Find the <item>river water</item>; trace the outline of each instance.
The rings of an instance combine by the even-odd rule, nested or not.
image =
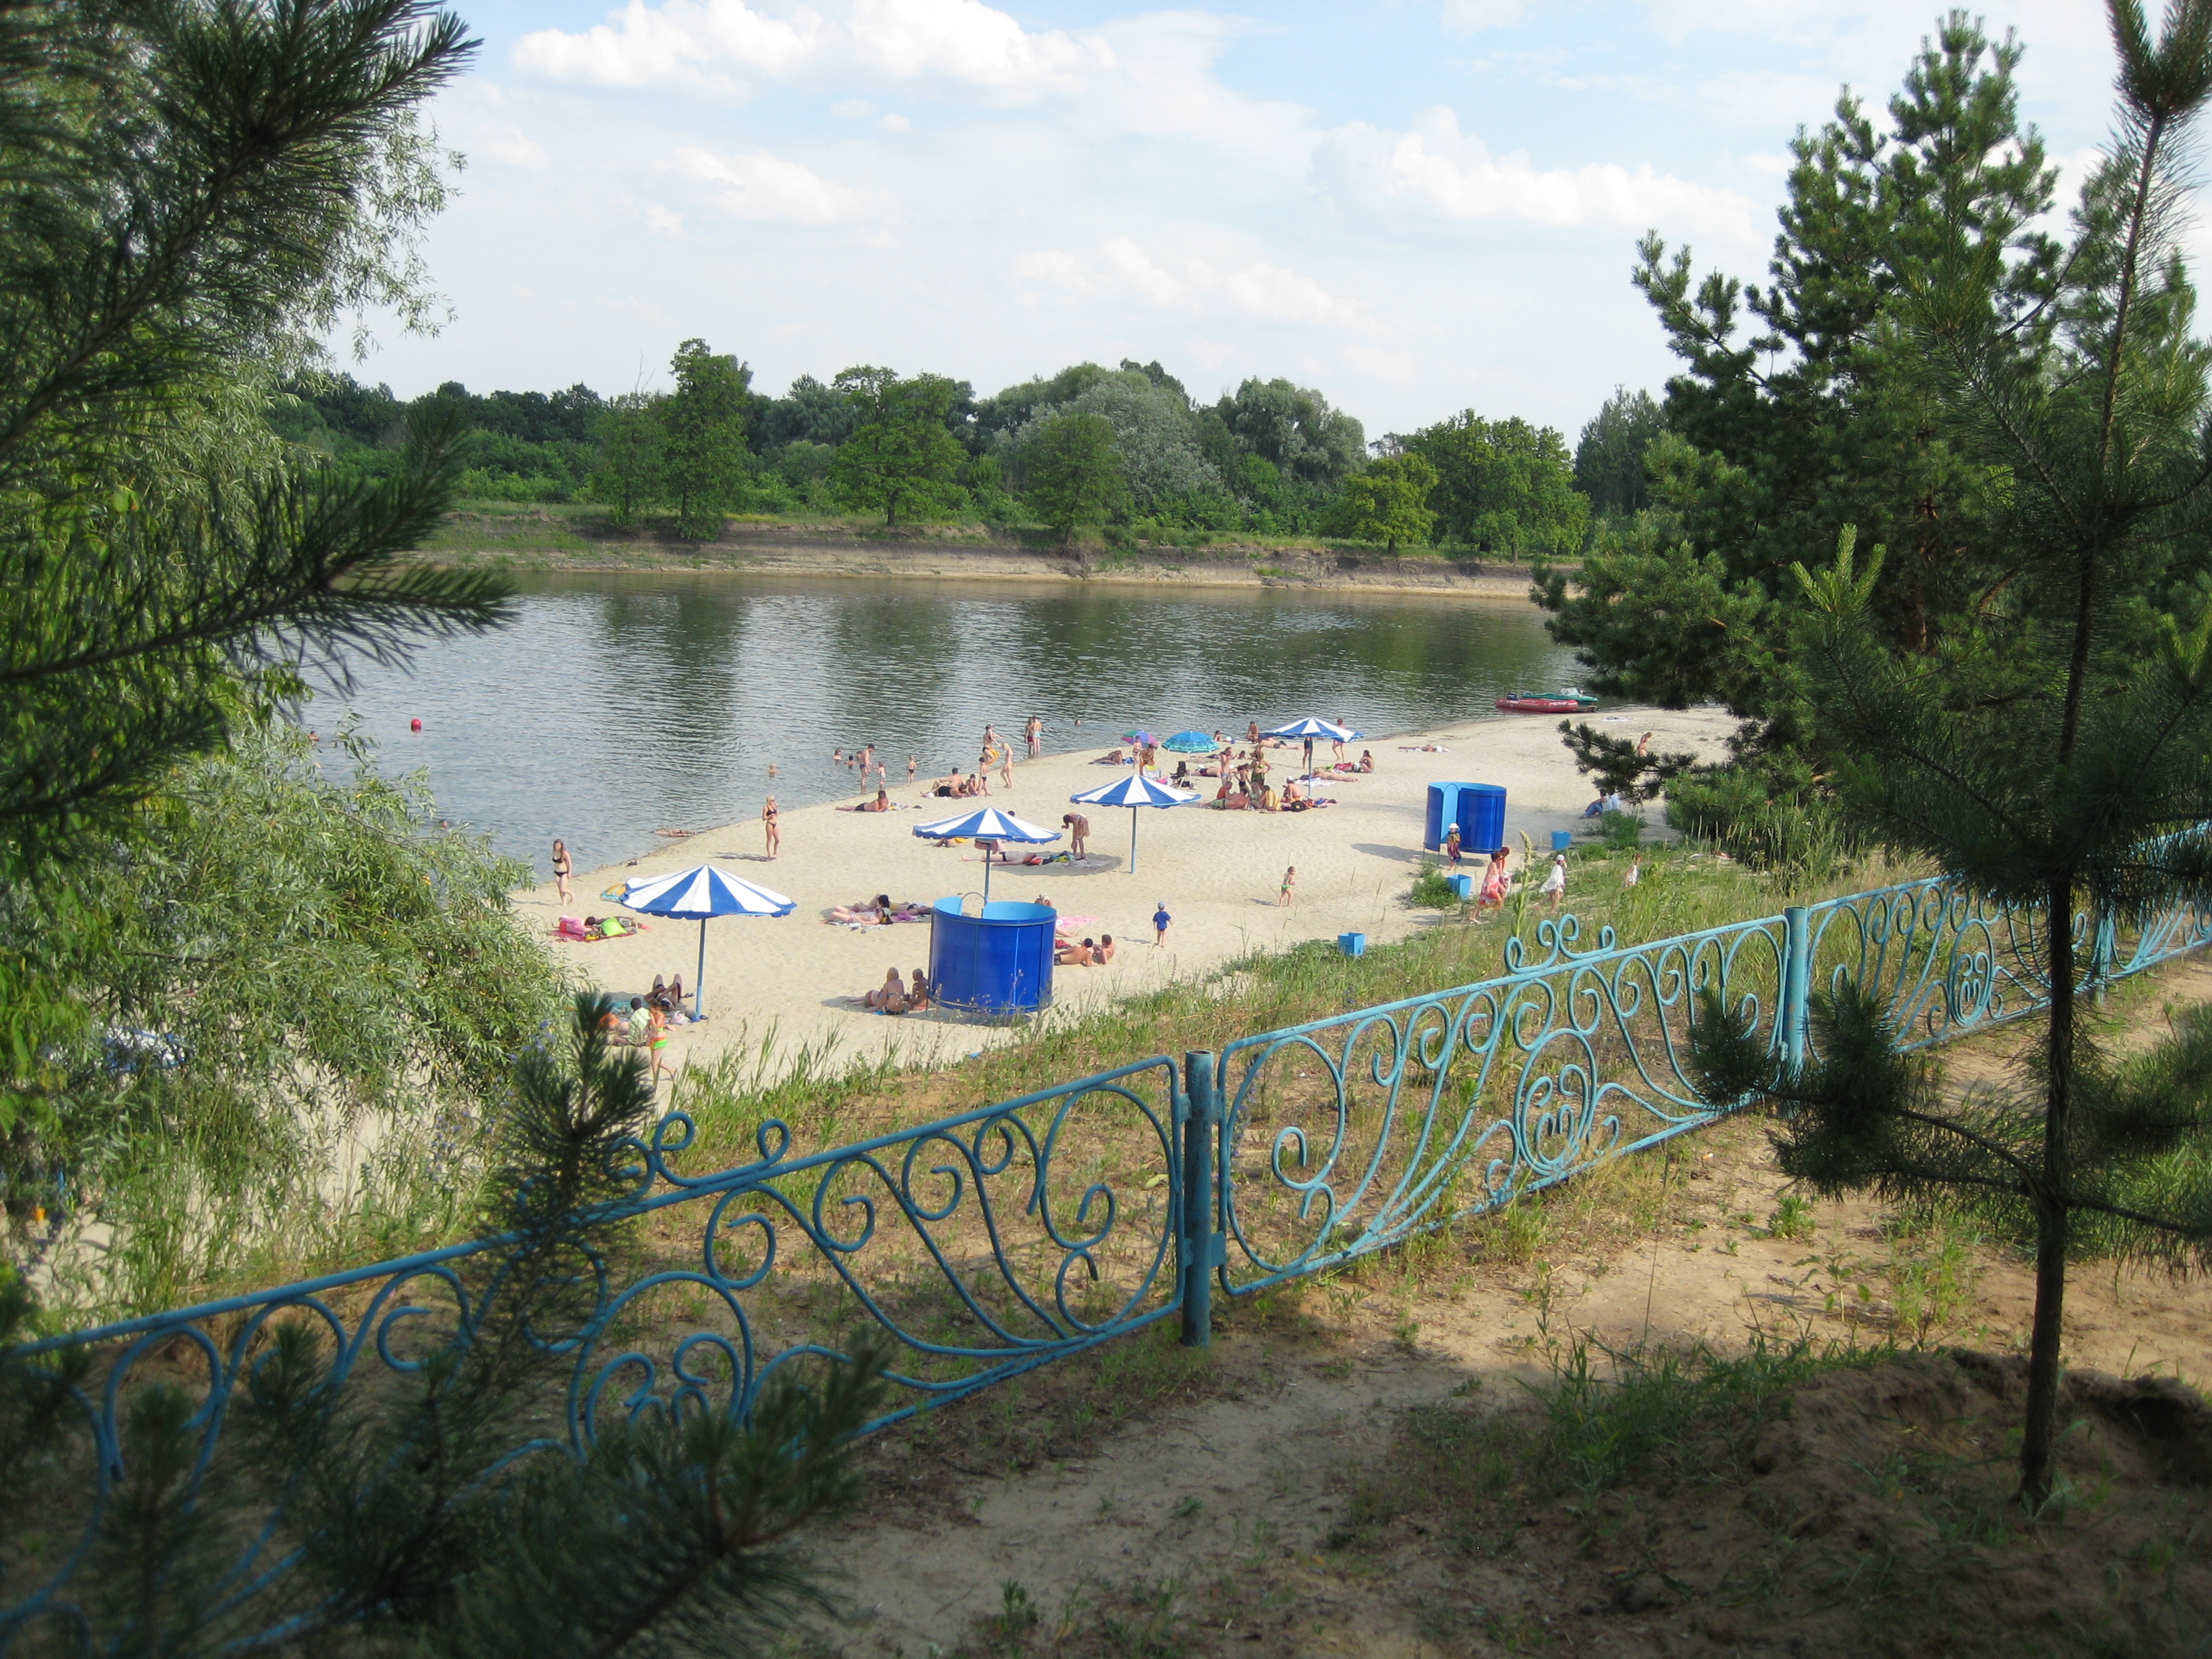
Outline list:
[[[1104,746],[1138,724],[1158,734],[1343,715],[1373,738],[1485,714],[1505,689],[1557,686],[1573,678],[1571,655],[1549,640],[1534,608],[1489,601],[1273,590],[1152,591],[1137,587],[752,577],[729,574],[571,573],[523,577],[514,623],[491,634],[424,647],[408,672],[367,667],[349,696],[325,691],[306,713],[324,731],[349,711],[377,744],[386,770],[426,769],[441,812],[547,872],[551,837],[562,836],[582,871],[659,846],[656,828],[701,828],[756,816],[770,790],[786,807],[860,795],[857,775],[830,756],[872,741],[901,783],[910,755],[926,776],[975,766],[987,720],[1013,740],[1031,713],[1044,719],[1048,750]]]

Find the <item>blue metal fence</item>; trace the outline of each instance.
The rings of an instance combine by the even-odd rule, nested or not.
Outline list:
[[[1185,1342],[1206,1342],[1213,1295],[1245,1296],[1493,1207],[1714,1118],[1687,1073],[1689,1021],[1708,989],[1747,1015],[1779,1060],[1803,1057],[1809,992],[1847,981],[1880,988],[1914,1048],[2032,1013],[2046,1003],[2040,914],[1995,907],[1939,878],[1893,886],[1701,933],[1625,946],[1606,928],[1586,945],[1571,915],[1543,921],[1532,947],[1511,938],[1498,977],[1231,1042],[1217,1054],[1153,1055],[1115,1070],[850,1146],[800,1154],[781,1121],[761,1126],[753,1162],[702,1172],[686,1168],[696,1126],[673,1113],[635,1147],[620,1252],[597,1256],[594,1305],[573,1345],[561,1433],[525,1444],[583,1448],[605,1422],[654,1410],[744,1413],[779,1367],[842,1358],[857,1329],[886,1331],[902,1352],[888,1423],[1176,1315]],[[118,1424],[132,1382],[151,1374],[197,1388],[202,1468],[213,1459],[232,1403],[280,1318],[314,1321],[334,1353],[337,1382],[421,1364],[424,1334],[464,1329],[502,1281],[460,1273],[465,1258],[503,1247],[479,1240],[296,1284],[57,1336],[30,1350],[94,1349],[97,1383],[77,1396],[100,1497],[125,1473]],[[2127,931],[2075,916],[2090,988],[2212,942],[2212,915],[2189,909]],[[0,1650],[34,1617],[62,1608],[97,1515],[38,1589],[0,1607]],[[265,1583],[271,1563],[247,1559],[239,1582]]]

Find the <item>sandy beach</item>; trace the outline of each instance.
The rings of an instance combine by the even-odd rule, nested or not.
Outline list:
[[[1016,764],[1011,790],[994,778],[988,802],[927,799],[927,776],[890,788],[895,812],[861,814],[831,805],[783,809],[781,857],[765,859],[762,825],[751,820],[703,831],[623,863],[575,873],[574,905],[562,906],[550,883],[517,894],[518,914],[550,937],[560,914],[629,915],[600,894],[624,881],[711,863],[796,899],[799,909],[784,918],[720,917],[707,923],[703,1023],[676,1030],[671,1052],[678,1064],[735,1048],[757,1054],[773,1033],[767,1070],[786,1069],[806,1044],[852,1061],[890,1051],[905,1062],[928,1063],[1019,1038],[1023,1029],[939,1012],[889,1018],[860,1009],[856,1001],[895,965],[906,974],[928,962],[927,922],[853,930],[825,923],[825,911],[879,894],[923,903],[982,888],[981,855],[969,845],[943,849],[914,836],[914,826],[988,803],[1052,828],[1072,809],[1085,811],[1093,827],[1085,863],[993,868],[993,900],[1048,898],[1080,936],[1113,935],[1117,959],[1104,967],[1056,969],[1053,1003],[1069,1009],[1196,976],[1242,953],[1359,931],[1378,944],[1435,921],[1399,902],[1419,861],[1427,785],[1437,781],[1504,785],[1508,838],[1517,852],[1523,832],[1544,848],[1553,830],[1577,826],[1595,791],[1559,742],[1557,716],[1485,717],[1429,732],[1363,739],[1349,750],[1372,750],[1377,769],[1324,788],[1338,803],[1324,811],[1273,814],[1192,806],[1142,811],[1133,875],[1128,810],[1070,807],[1067,798],[1127,773],[1097,763],[1110,744],[1084,743],[1088,728],[1047,732],[1047,755]],[[594,943],[552,942],[591,984],[620,994],[641,994],[659,974],[694,981],[701,940],[697,922],[651,918],[644,933]],[[1631,736],[1652,730],[1656,748],[1717,757],[1734,722],[1717,708],[1676,712],[1630,708],[1590,717],[1601,729]],[[1150,917],[1160,902],[1174,916],[1164,947],[1154,947]],[[1271,755],[1277,781],[1296,769],[1295,747]],[[1297,869],[1293,904],[1276,902],[1289,866]],[[1001,727],[1018,733],[1018,714]]]

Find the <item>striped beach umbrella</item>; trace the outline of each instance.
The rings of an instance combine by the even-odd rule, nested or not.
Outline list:
[[[1042,843],[1059,839],[1060,831],[1038,826],[994,808],[981,808],[963,816],[915,826],[913,832],[919,838],[942,841],[967,839],[1024,843]],[[984,901],[988,905],[991,860],[987,855],[984,875]]]
[[[667,876],[627,882],[620,901],[625,907],[645,914],[675,918],[697,917],[701,923],[700,954],[694,987],[694,1018],[699,1018],[702,1004],[707,921],[717,915],[784,916],[796,909],[795,900],[710,866],[702,866]]]
[[[1262,733],[1263,737],[1304,739],[1304,771],[1311,775],[1315,741],[1318,738],[1335,743],[1349,742],[1357,734],[1346,727],[1313,717],[1307,717]]]
[[[1132,811],[1132,848],[1128,872],[1134,874],[1137,864],[1137,809],[1147,807],[1167,808],[1195,803],[1200,798],[1197,793],[1179,790],[1140,773],[1121,778],[1103,787],[1071,796],[1072,803],[1103,806],[1129,807]]]

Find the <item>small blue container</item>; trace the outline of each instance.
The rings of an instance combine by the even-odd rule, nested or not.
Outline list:
[[[1367,936],[1363,933],[1349,932],[1338,935],[1338,943],[1342,955],[1350,957],[1364,957]]]
[[[1555,852],[1571,850],[1573,837],[1571,830],[1553,830],[1551,838],[1552,849]]]
[[[1472,875],[1462,873],[1447,876],[1446,879],[1458,898],[1464,902],[1473,898],[1475,880]]]

